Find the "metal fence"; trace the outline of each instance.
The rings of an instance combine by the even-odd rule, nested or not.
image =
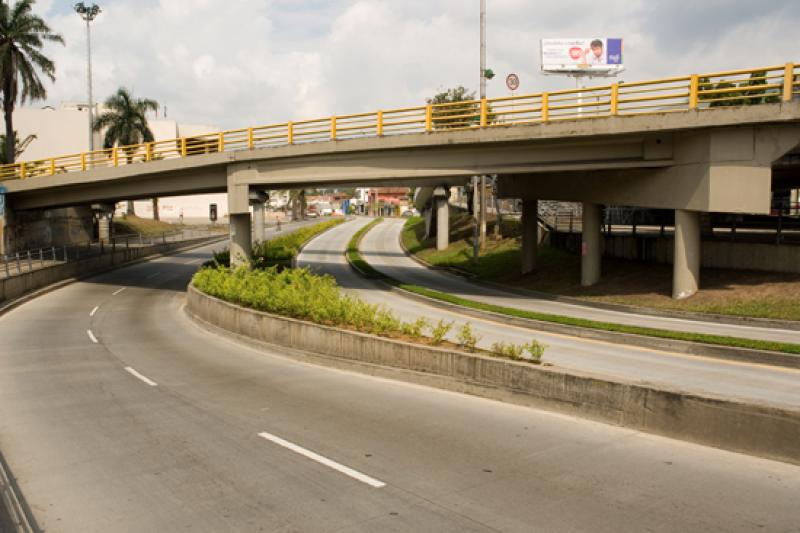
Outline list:
[[[85,259],[115,252],[122,249],[140,248],[185,241],[216,235],[222,235],[222,233],[203,229],[184,229],[177,231],[146,235],[141,233],[137,234],[116,235],[107,241],[88,241],[69,245],[44,247],[29,249],[0,258],[0,278],[8,278],[51,266]]]

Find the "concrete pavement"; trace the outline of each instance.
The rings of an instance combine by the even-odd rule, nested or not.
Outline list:
[[[665,386],[671,389],[722,397],[761,401],[783,406],[800,407],[800,370],[726,361],[717,359],[685,355],[542,332],[489,320],[467,317],[455,312],[428,305],[387,290],[381,285],[357,275],[349,266],[343,254],[349,240],[356,231],[368,223],[369,219],[361,218],[331,230],[311,241],[299,257],[300,264],[334,275],[341,286],[356,293],[363,299],[372,303],[385,305],[405,320],[410,321],[420,317],[455,322],[449,338],[455,340],[456,329],[468,322],[482,338],[478,345],[487,349],[495,342],[527,343],[534,337],[548,346],[544,359],[561,367],[639,383]],[[413,271],[426,271],[397,250],[399,244],[384,230],[389,227],[386,220],[365,235],[361,243],[362,256],[375,268],[393,276],[403,269],[395,266],[397,259],[405,259],[417,265]]]
[[[186,283],[199,264],[210,257],[210,247],[121,269],[74,284],[27,303],[0,318],[0,447],[41,529],[54,532],[165,531],[543,531],[739,531],[796,529],[796,497],[800,490],[800,468],[647,435],[577,419],[456,394],[299,363],[275,353],[257,351],[205,332],[180,313]],[[386,484],[379,489],[300,452],[308,451]],[[282,438],[292,449],[258,434]]]

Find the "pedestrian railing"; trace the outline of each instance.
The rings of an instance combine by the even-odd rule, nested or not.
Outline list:
[[[71,244],[70,245],[33,248],[0,257],[0,279],[13,277],[58,264],[83,260],[113,252],[122,249],[140,248],[185,241],[222,234],[208,230],[198,229],[185,229],[172,232],[164,232],[160,234],[135,234],[115,235],[106,241],[97,240]]]
[[[313,142],[414,133],[433,133],[447,131],[493,128],[581,119],[695,111],[725,106],[737,106],[791,101],[800,96],[800,65],[789,64],[693,75],[630,83],[623,82],[600,86],[515,96],[419,106],[282,123],[112,148],[0,166],[0,179],[20,179],[107,167],[114,167],[214,153],[246,150]]]

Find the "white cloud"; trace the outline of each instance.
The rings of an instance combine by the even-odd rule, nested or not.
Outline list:
[[[117,0],[108,0],[93,27],[95,94],[101,100],[121,85],[169,106],[170,117],[183,121],[233,127],[418,104],[438,89],[462,84],[475,89],[478,76],[478,0]],[[800,18],[792,0],[779,0],[758,4],[736,0],[698,0],[693,3],[645,0],[569,1],[489,0],[489,64],[499,75],[489,86],[490,95],[504,95],[503,79],[510,70],[520,74],[523,91],[531,92],[569,86],[570,80],[542,76],[538,71],[538,40],[543,37],[597,35],[620,36],[626,39],[627,81],[694,72],[782,63],[795,60],[796,32]],[[51,0],[39,0],[37,7],[55,30],[63,34],[68,44],[47,49],[57,64],[57,83],[50,88],[50,103],[85,99],[85,27],[77,15]]]

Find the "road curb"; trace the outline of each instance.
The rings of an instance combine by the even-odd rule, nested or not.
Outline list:
[[[629,382],[555,368],[409,343],[274,315],[241,307],[207,295],[189,285],[185,310],[200,325],[234,338],[271,346],[288,347],[288,356],[303,359],[308,361],[521,405],[555,411],[677,439],[800,465],[800,411],[763,403],[754,403],[660,388],[648,384]]]
[[[4,458],[0,452],[0,532],[17,533],[38,533],[40,530],[13,476]]]
[[[401,248],[405,255],[422,266],[432,270],[440,270],[468,280],[476,285],[507,292],[525,297],[550,301],[597,309],[644,315],[656,317],[695,320],[737,326],[754,326],[777,329],[784,329],[800,331],[800,321],[773,319],[754,317],[741,317],[737,316],[651,308],[631,305],[591,301],[573,297],[558,295],[527,289],[511,287],[498,283],[478,279],[474,274],[458,268],[434,265],[410,252],[403,241],[402,232],[398,239]]]
[[[392,291],[400,293],[409,298],[436,307],[476,318],[509,324],[533,330],[566,335],[616,344],[621,344],[691,356],[708,357],[722,360],[783,367],[796,369],[800,368],[800,356],[786,353],[709,344],[675,339],[667,339],[627,333],[608,331],[511,316],[504,314],[474,309],[421,295],[398,287],[379,279],[370,278]],[[370,277],[354,265],[348,260],[350,267],[363,276]]]

